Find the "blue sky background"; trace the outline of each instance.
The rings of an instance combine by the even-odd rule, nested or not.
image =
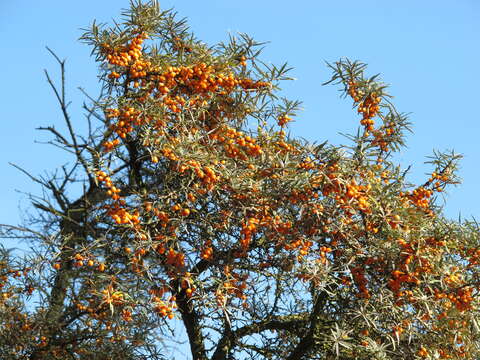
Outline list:
[[[382,73],[382,80],[391,85],[390,91],[399,111],[411,113],[414,133],[408,140],[408,148],[398,157],[405,167],[413,163],[410,179],[421,182],[429,168],[422,163],[433,149],[452,149],[465,155],[460,174],[464,181],[462,186],[450,190],[446,212],[449,217],[480,215],[479,166],[480,151],[478,138],[480,131],[478,89],[480,78],[478,68],[480,53],[480,2],[476,0],[409,0],[399,1],[349,0],[340,2],[316,0],[297,1],[249,0],[238,1],[212,0],[199,2],[165,0],[160,3],[163,9],[175,7],[181,17],[187,17],[197,37],[210,44],[228,39],[228,33],[245,32],[260,41],[270,41],[263,54],[264,61],[280,64],[286,61],[295,68],[291,73],[297,80],[284,85],[284,95],[304,101],[304,109],[291,128],[293,134],[317,141],[329,140],[335,144],[347,142],[338,133],[353,133],[360,122],[349,101],[340,99],[336,87],[322,87],[321,83],[329,79],[330,73],[324,62],[333,62],[343,56],[369,63],[368,74]],[[47,68],[55,80],[59,70],[45,46],[49,46],[62,58],[67,58],[67,96],[72,102],[69,109],[75,123],[81,127],[84,122],[81,106],[84,98],[77,87],[81,86],[94,96],[98,91],[96,66],[87,46],[77,41],[82,33],[80,28],[89,26],[94,18],[103,23],[119,17],[120,9],[128,6],[129,0],[34,1],[0,0],[0,34],[2,41],[0,102],[2,130],[0,134],[0,192],[2,203],[0,210],[0,223],[17,223],[21,217],[20,208],[28,208],[28,201],[19,191],[41,194],[40,188],[7,163],[12,161],[35,174],[41,174],[69,161],[68,156],[54,147],[34,143],[47,140],[47,136],[34,129],[39,126],[54,125],[60,129],[64,127],[59,109],[42,72]]]

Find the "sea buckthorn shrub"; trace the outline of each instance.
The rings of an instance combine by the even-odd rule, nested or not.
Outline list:
[[[160,359],[184,357],[176,340],[183,335],[192,359],[476,359],[480,355],[478,333],[480,241],[476,222],[452,221],[444,217],[438,198],[449,185],[459,183],[456,173],[459,156],[453,153],[434,153],[431,173],[420,186],[407,183],[405,171],[391,156],[402,149],[409,126],[407,117],[393,107],[387,86],[366,74],[366,65],[344,59],[329,65],[333,73],[329,82],[340,86],[358,118],[359,130],[348,146],[313,144],[287,134],[289,123],[300,120],[300,103],[279,97],[280,83],[289,79],[286,66],[266,66],[260,59],[259,44],[244,34],[212,47],[196,39],[172,11],[161,11],[156,2],[133,2],[121,21],[112,27],[94,25],[82,36],[98,62],[103,94],[86,108],[90,131],[83,138],[73,131],[63,97],[56,92],[70,131],[71,140],[49,127],[59,145],[74,155],[73,167],[47,180],[38,179],[48,196],[31,199],[39,214],[28,227],[4,227],[4,236],[28,237],[36,249],[30,258],[14,260],[4,251],[0,263],[0,353],[7,359]],[[82,194],[76,198],[67,193],[67,184],[83,182]],[[95,131],[92,125],[94,118],[100,123]]]

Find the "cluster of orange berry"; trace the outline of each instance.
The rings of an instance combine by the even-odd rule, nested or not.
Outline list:
[[[406,297],[409,302],[414,302],[413,292],[409,290],[401,291],[403,284],[410,283],[409,288],[413,285],[418,285],[421,283],[420,276],[422,274],[433,273],[433,267],[427,257],[421,255],[422,251],[426,251],[424,247],[421,252],[419,248],[418,242],[408,242],[401,238],[396,240],[402,249],[401,254],[401,259],[396,269],[392,270],[391,274],[392,278],[388,282],[388,286],[397,298]],[[428,251],[434,250],[438,243],[427,239],[425,245],[430,247]],[[409,264],[415,261],[416,263],[413,271],[409,271]],[[398,300],[396,305],[402,305],[404,301]]]
[[[213,254],[213,249],[211,245],[211,241],[209,238],[205,243],[204,247],[202,249],[200,257],[203,259],[208,260],[209,260],[212,258]]]
[[[107,61],[111,64],[122,67],[129,67],[129,75],[132,79],[146,76],[147,72],[146,71],[151,65],[151,63],[142,59],[142,52],[141,50],[143,41],[149,37],[145,32],[141,32],[134,37],[128,45],[119,49],[113,49],[107,44],[103,44],[102,49],[106,56]],[[113,70],[109,75],[110,78],[119,78],[120,74]]]
[[[442,192],[445,186],[450,179],[449,178],[446,174],[439,174],[435,172],[433,172],[427,183],[431,183],[433,187],[433,190],[438,192]]]
[[[448,300],[444,303],[444,307],[448,310],[452,305],[455,305],[456,309],[461,312],[471,309],[472,305],[471,304],[474,299],[473,296],[473,287],[462,287],[462,286],[448,293],[442,292],[438,289],[434,289],[435,299],[439,300],[444,299]]]
[[[270,86],[268,82],[256,81],[249,79],[239,79],[231,72],[227,73],[217,72],[215,68],[211,65],[202,62],[192,66],[169,66],[163,73],[150,75],[148,79],[155,83],[154,89],[158,92],[152,96],[156,98],[163,96],[163,102],[174,112],[180,112],[183,106],[186,104],[191,107],[198,104],[203,105],[207,104],[201,99],[209,99],[212,93],[217,93],[220,95],[226,95],[232,92],[235,88],[240,87],[245,90],[258,90]],[[173,95],[168,94],[173,93]]]
[[[219,180],[219,175],[215,171],[212,166],[207,165],[203,166],[199,161],[195,160],[189,160],[185,162],[177,165],[175,168],[179,173],[184,173],[188,169],[192,169],[196,176],[200,180],[203,186],[206,191],[211,191]],[[186,198],[190,201],[194,201],[196,197],[192,194],[188,194]],[[198,183],[195,187],[198,192],[202,192],[198,187]],[[182,214],[182,216],[188,216],[190,212],[186,214]]]
[[[132,321],[132,315],[131,311],[125,308],[121,310],[121,315],[123,319],[123,320],[127,322]]]
[[[167,213],[156,208],[154,208],[153,211],[155,216],[159,219],[161,223],[161,227],[166,228],[168,223],[169,223],[169,217]]]
[[[153,310],[158,314],[163,317],[169,317],[167,318],[172,319],[174,318],[174,314],[173,312],[176,308],[176,303],[174,302],[171,304],[166,303],[160,298],[155,297],[153,300],[154,306],[153,305]]]
[[[362,212],[366,213],[370,212],[370,206],[367,195],[371,188],[370,184],[366,185],[361,185],[357,183],[355,179],[352,179],[346,186],[346,193],[345,193],[348,202],[351,199],[356,200],[358,207]]]
[[[104,183],[104,184],[108,190],[107,189],[107,194],[114,200],[119,200],[121,195],[117,195],[122,191],[114,185],[113,184],[110,177],[104,171],[98,170],[100,171],[95,172],[96,178],[100,183]]]
[[[427,357],[429,355],[428,350],[424,347],[422,346],[417,353],[418,355],[418,356],[426,358],[424,357]]]
[[[292,120],[291,117],[290,117],[285,114],[281,114],[283,115],[278,116],[277,121],[278,125],[282,127],[284,126]]]
[[[299,245],[299,249],[298,253],[299,253],[298,259],[300,260],[303,256],[305,256],[309,253],[310,249],[313,245],[313,242],[309,240],[302,240]]]
[[[152,296],[151,301],[153,305],[153,310],[159,315],[163,317],[167,317],[172,320],[174,316],[173,312],[177,307],[176,300],[177,300],[175,296],[170,296],[165,300],[163,300],[168,292],[171,290],[166,286],[161,286],[163,287],[158,287],[150,289],[149,292]]]
[[[394,229],[398,228],[401,222],[401,217],[397,214],[389,216],[387,221],[391,228]]]
[[[104,288],[101,292],[102,296],[102,304],[110,304],[115,306],[119,306],[124,305],[125,301],[125,299],[124,294],[120,291],[114,291],[113,287],[111,285],[105,289]]]
[[[255,157],[261,155],[263,151],[260,145],[256,143],[256,139],[248,135],[246,135],[242,132],[228,126],[224,126],[209,134],[210,139],[224,144],[224,150],[226,153],[227,157],[240,159],[244,161],[248,160],[248,156]]]
[[[396,325],[392,327],[392,331],[393,333],[396,337],[400,337],[401,335],[405,330],[401,325]]]
[[[181,216],[185,217],[191,214],[189,213],[191,212],[189,208],[182,207],[182,205],[178,204],[176,204],[172,206],[172,211],[179,213]]]
[[[316,168],[316,163],[310,157],[306,157],[303,161],[299,163],[298,167],[301,169],[308,170],[312,170]]]
[[[376,115],[380,109],[379,104],[381,102],[381,98],[377,97],[374,92],[366,97],[363,101],[358,104],[358,112],[362,114],[362,119],[360,123],[365,127],[368,132],[373,130],[374,121],[373,119]]]
[[[392,134],[394,130],[390,127],[385,129],[385,134],[381,131],[377,131],[373,130],[372,133],[374,138],[372,141],[372,145],[375,145],[379,147],[383,152],[385,152],[389,151],[389,142],[388,137]]]
[[[216,291],[216,296],[217,306],[225,306],[229,295],[233,295],[237,298],[243,301],[243,306],[247,307],[246,301],[247,297],[244,293],[245,289],[247,289],[247,285],[246,280],[248,279],[248,275],[241,275],[230,271],[230,267],[228,265],[224,267],[224,274],[227,278],[219,287]]]
[[[247,287],[247,285],[245,281],[246,277],[243,277],[235,273],[233,273],[233,279],[231,279],[223,283],[223,285],[228,295],[229,294],[234,294],[234,295],[242,300],[246,300],[246,296],[243,292]]]
[[[326,265],[328,262],[327,255],[333,251],[334,250],[330,247],[326,246],[321,246],[319,250],[320,250],[319,254],[320,258],[320,262],[324,265]]]
[[[170,265],[179,270],[183,268],[184,266],[185,259],[185,255],[183,253],[176,251],[172,248],[170,248],[166,253],[166,265]]]
[[[138,209],[132,214],[124,208],[125,202],[120,196],[121,189],[117,188],[112,182],[111,178],[103,171],[100,170],[95,172],[96,179],[101,183],[104,183],[107,189],[107,194],[116,202],[111,206],[107,206],[108,209],[107,214],[118,224],[126,224],[137,225],[140,223],[140,219]]]
[[[469,263],[469,267],[475,266],[480,264],[480,248],[472,248],[467,250],[467,254],[469,257],[468,261]]]
[[[195,171],[197,177],[201,179],[202,182],[208,190],[212,190],[214,185],[218,180],[218,177],[216,173],[211,167],[207,166],[203,166],[203,168],[196,167],[194,171]]]
[[[388,281],[388,286],[394,293],[398,298],[402,295],[408,295],[410,294],[405,294],[399,291],[403,283],[411,283],[418,284],[419,282],[418,278],[414,276],[414,275],[404,271],[397,270],[393,270],[391,274],[393,278]]]
[[[287,153],[289,152],[294,153],[297,149],[294,145],[283,140],[279,140],[274,143],[275,146],[279,149],[281,153]]]
[[[170,109],[173,113],[177,113],[181,112],[182,109],[186,103],[187,100],[186,100],[182,97],[178,95],[174,96],[166,96],[163,100],[163,104]]]
[[[22,290],[18,287],[12,282],[12,278],[17,279],[27,275],[31,268],[26,268],[22,270],[17,270],[7,267],[6,263],[0,262],[0,273],[1,271],[0,280],[0,308],[9,299],[14,297],[17,292],[22,291],[30,295],[34,290],[33,286],[27,286]]]
[[[120,308],[122,318],[126,321],[131,321],[131,313],[128,311],[124,311],[128,302],[123,292],[114,290],[112,283],[104,289],[99,292],[93,291],[94,296],[87,299],[88,305],[77,302],[75,304],[76,308],[81,312],[86,312],[89,317],[98,320],[105,320],[111,313],[113,307]],[[108,321],[104,323],[106,330],[111,329],[111,323]],[[87,323],[91,323],[89,319]]]
[[[118,138],[111,141],[106,141],[102,144],[105,152],[109,152],[113,150],[115,148],[120,144],[120,138],[119,140]]]
[[[347,184],[343,184],[337,177],[337,168],[335,164],[335,168],[331,166],[327,167],[327,177],[330,181],[324,185],[322,189],[322,194],[325,196],[329,196],[330,194],[334,194],[334,198],[340,206],[341,208],[349,211],[352,210],[352,199],[359,210],[365,213],[370,213],[371,211],[368,199],[368,193],[371,188],[371,184],[364,185],[360,185],[353,177]]]
[[[400,196],[405,196],[413,204],[417,207],[426,210],[428,210],[430,205],[430,198],[433,194],[433,190],[420,186],[412,191],[408,191],[405,193],[400,193]]]
[[[241,231],[240,231],[242,236],[240,240],[240,244],[243,251],[247,251],[249,247],[253,235],[257,230],[257,226],[260,222],[257,218],[253,217],[249,217],[243,222]]]
[[[178,159],[178,158],[174,151],[169,146],[165,146],[161,151],[162,155],[166,158],[172,161],[177,161]],[[152,162],[154,162],[154,163],[158,162],[158,158],[155,154],[153,157],[152,155]]]
[[[72,258],[75,260],[74,264],[76,267],[80,267],[86,264],[87,265],[90,267],[94,266],[95,264],[94,260],[93,259],[89,259],[83,255],[79,253],[78,253]],[[57,267],[55,263],[54,266],[55,269]],[[61,264],[56,263],[59,265]]]
[[[367,132],[374,129],[374,118],[380,109],[379,105],[381,101],[381,97],[374,92],[368,94],[362,101],[363,92],[358,90],[355,81],[351,80],[348,83],[348,87],[347,92],[358,105],[357,111],[362,114],[362,118],[361,123],[365,128]]]
[[[431,236],[432,237],[429,237],[425,238],[425,244],[432,247],[443,247],[446,245],[446,241],[444,239]]]
[[[313,245],[313,242],[309,240],[299,239],[296,240],[289,243],[285,243],[283,246],[285,250],[289,251],[290,250],[299,249],[299,258],[308,254],[310,249]]]
[[[275,232],[282,235],[286,235],[291,233],[293,224],[292,223],[292,222],[287,220],[285,221],[280,218],[280,216],[276,215],[273,220],[272,229]]]
[[[125,224],[136,225],[140,223],[140,219],[139,215],[138,210],[136,211],[132,214],[124,208],[115,203],[112,207],[109,208],[108,213],[114,221],[118,224]]]
[[[244,67],[248,64],[246,64],[246,60],[247,60],[245,56],[242,55],[239,60],[240,60],[239,64]]]
[[[257,81],[250,79],[240,79],[238,82],[241,87],[245,90],[257,90],[270,87],[272,85],[268,82],[261,81]]]
[[[292,204],[303,203],[308,204],[312,209],[312,213],[318,213],[322,209],[322,205],[317,203],[308,203],[312,198],[317,199],[319,194],[315,192],[310,189],[307,188],[303,190],[298,190],[294,189],[292,190],[287,198]]]
[[[361,298],[367,299],[371,297],[369,290],[367,288],[367,279],[365,275],[365,269],[359,266],[355,267],[353,267],[350,269],[355,285],[356,285],[359,292],[357,295],[360,299]]]
[[[401,192],[399,196],[407,198],[412,204],[421,209],[431,216],[434,216],[433,212],[430,208],[430,199],[434,192],[442,192],[445,186],[450,179],[446,174],[438,174],[434,171],[424,186],[420,186],[412,191],[408,191],[405,193]],[[427,188],[428,184],[432,186],[432,190]]]
[[[193,284],[191,278],[191,274],[187,272],[183,274],[182,273],[183,277],[181,279],[180,284],[181,290],[182,288],[185,292],[185,295],[190,298],[191,297],[192,297],[196,288]]]
[[[110,125],[110,129],[114,131],[120,138],[125,139],[128,134],[134,130],[134,126],[139,126],[147,122],[148,122],[148,118],[141,117],[139,111],[132,107],[127,107],[120,109],[106,109],[108,119],[109,118],[116,118],[119,120],[117,122]],[[103,145],[107,148],[106,144]]]
[[[226,74],[220,73],[216,73],[215,68],[211,65],[202,62],[193,66],[183,66],[179,67],[169,66],[165,72],[158,76],[152,78],[152,80],[158,80],[157,87],[161,93],[165,94],[178,85],[181,84],[187,87],[190,93],[200,93],[215,92],[222,88],[229,93],[239,82],[232,73]]]
[[[48,343],[47,337],[43,336],[41,336],[37,338],[38,343],[37,346],[41,348],[44,347],[46,347]]]

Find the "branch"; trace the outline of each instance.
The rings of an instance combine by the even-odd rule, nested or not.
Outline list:
[[[47,50],[52,54],[59,64],[61,69],[61,95],[46,70],[44,71],[48,82],[53,90],[61,108],[63,116],[68,128],[73,144],[78,161],[82,164],[90,181],[92,181],[91,176],[88,170],[88,165],[86,161],[83,157],[80,149],[78,145],[71,121],[70,117],[67,111],[68,105],[65,100],[65,60],[60,60],[56,54],[49,48],[47,46]]]
[[[27,176],[33,181],[40,184],[41,185],[48,188],[48,184],[41,179],[34,176],[29,173],[29,172],[17,165],[9,162],[9,166],[10,165],[14,167],[18,170],[25,174]]]
[[[315,344],[315,339],[316,333],[318,333],[322,325],[325,325],[325,323],[334,323],[331,321],[326,322],[321,313],[325,305],[328,295],[327,291],[323,291],[317,298],[315,301],[313,309],[309,319],[310,325],[309,329],[307,333],[300,341],[295,348],[285,360],[298,360],[303,358],[312,348]]]
[[[207,360],[207,357],[204,342],[203,336],[201,331],[201,327],[199,323],[199,317],[198,313],[194,309],[192,303],[188,299],[184,290],[182,290],[179,295],[177,301],[178,308],[181,312],[182,320],[188,335],[192,357],[193,360]],[[174,281],[174,288],[178,288],[178,281]]]
[[[49,127],[38,127],[37,130],[40,130],[52,132],[60,141],[62,143],[66,146],[71,147],[75,147],[67,141],[65,137],[61,134],[52,126],[47,126]]]
[[[291,332],[295,332],[299,328],[303,327],[307,324],[309,313],[305,312],[300,314],[280,316],[277,316],[247,325],[244,326],[234,331],[225,331],[221,338],[213,355],[211,360],[225,360],[237,341],[243,337],[269,330],[283,330]]]

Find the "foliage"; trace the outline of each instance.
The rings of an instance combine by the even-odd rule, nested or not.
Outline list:
[[[375,77],[366,77],[364,64],[343,59],[331,65],[333,83],[339,85],[360,115],[360,128],[347,147],[311,143],[286,135],[288,124],[296,116],[301,103],[278,97],[281,82],[289,79],[287,66],[267,66],[259,60],[261,45],[244,34],[211,48],[195,38],[172,11],[161,11],[155,1],[144,3],[133,1],[122,22],[110,27],[94,24],[82,37],[99,63],[102,96],[85,106],[89,132],[83,136],[74,131],[67,108],[63,79],[59,88],[47,74],[67,125],[67,136],[52,127],[41,128],[53,134],[52,143],[72,154],[75,162],[48,178],[30,177],[43,185],[44,197],[31,197],[37,213],[25,227],[3,226],[3,236],[29,239],[34,251],[25,259],[3,250],[1,254],[0,351],[4,359],[164,359],[172,356],[172,341],[178,337],[178,327],[184,327],[192,359],[474,359],[478,358],[479,227],[475,222],[447,220],[436,200],[448,185],[459,183],[456,173],[459,156],[453,153],[434,153],[431,174],[422,186],[407,184],[404,172],[391,156],[402,149],[409,126],[406,116],[395,111],[385,86]],[[80,182],[84,188],[77,198],[66,192]],[[65,62],[58,59],[63,75]]]

